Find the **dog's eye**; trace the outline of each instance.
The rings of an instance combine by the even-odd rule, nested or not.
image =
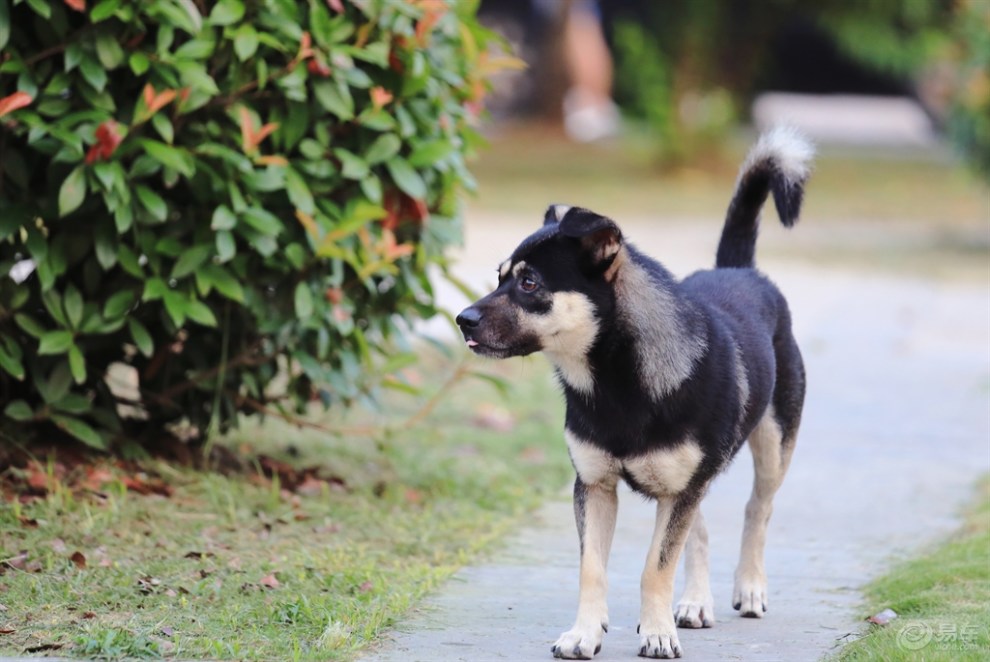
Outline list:
[[[519,282],[519,286],[521,290],[527,293],[531,293],[535,291],[538,287],[538,283],[534,280],[527,277],[522,277]]]

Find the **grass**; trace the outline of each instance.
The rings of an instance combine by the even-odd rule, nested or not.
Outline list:
[[[929,661],[984,661],[990,656],[990,476],[980,483],[977,503],[970,510],[963,528],[951,539],[925,555],[903,562],[887,574],[872,582],[865,590],[871,614],[886,608],[893,609],[899,617],[886,626],[873,626],[865,636],[845,647],[836,658],[838,662],[894,661],[922,659]]]
[[[985,283],[990,273],[990,189],[945,153],[935,150],[821,147],[806,196],[801,227],[778,245],[761,245],[760,253],[835,266],[871,269],[889,273]],[[722,153],[706,159],[699,165],[672,172],[658,169],[654,162],[655,149],[650,140],[634,132],[621,142],[585,145],[571,143],[547,127],[526,125],[506,128],[491,138],[491,147],[483,153],[474,167],[479,183],[478,195],[471,202],[471,210],[489,217],[520,216],[539,222],[546,205],[552,202],[578,204],[617,218],[645,218],[668,224],[693,224],[700,219],[711,224],[714,237],[733,189],[739,163],[754,136],[732,136]]]
[[[86,495],[68,488],[56,460],[46,462],[50,489],[47,499],[4,505],[0,517],[0,589],[0,657],[34,652],[100,659],[158,657],[265,660],[348,659],[466,561],[504,535],[520,514],[566,483],[570,468],[560,436],[561,403],[544,362],[537,360],[481,365],[487,373],[514,379],[511,391],[503,399],[484,379],[463,380],[419,426],[384,439],[353,437],[331,438],[317,430],[301,430],[277,421],[247,427],[221,442],[246,454],[262,453],[298,468],[320,465],[322,473],[292,492],[257,471],[226,476],[147,461],[142,466],[150,475],[161,474],[175,489],[170,498],[129,493],[119,478]],[[386,402],[387,411],[358,414],[352,423],[402,421],[415,406],[407,399]],[[432,357],[419,370],[429,392],[455,366]],[[86,568],[77,567],[70,557],[81,551]]]

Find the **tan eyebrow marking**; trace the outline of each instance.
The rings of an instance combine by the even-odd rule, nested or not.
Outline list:
[[[524,261],[518,261],[512,268],[512,275],[518,277],[522,270],[524,270],[527,266]]]

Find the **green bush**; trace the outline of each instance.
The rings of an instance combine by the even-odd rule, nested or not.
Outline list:
[[[479,139],[471,127],[492,61],[485,54],[491,35],[475,21],[476,3],[435,0],[220,0],[0,0],[0,398],[3,426],[56,426],[96,448],[177,422],[202,433],[227,429],[241,412],[301,411],[312,401],[347,404],[383,385],[404,386],[393,374],[415,357],[400,345],[409,320],[437,314],[427,267],[444,268],[443,249],[459,239],[458,191],[473,184],[464,161]],[[114,362],[134,367],[140,394],[128,401],[108,385],[107,372]],[[123,403],[140,414],[122,421],[116,413]]]

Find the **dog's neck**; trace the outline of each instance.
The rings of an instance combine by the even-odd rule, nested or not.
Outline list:
[[[657,403],[673,392],[689,377],[707,349],[707,333],[694,304],[679,295],[675,278],[659,263],[639,253],[632,246],[622,246],[607,275],[615,290],[616,307],[613,312],[614,319],[612,324],[600,324],[595,341],[581,357],[570,354],[549,356],[563,381],[578,393],[589,396],[598,388],[610,388],[601,382],[615,376],[615,362],[618,354],[631,354],[631,360],[643,390]]]

